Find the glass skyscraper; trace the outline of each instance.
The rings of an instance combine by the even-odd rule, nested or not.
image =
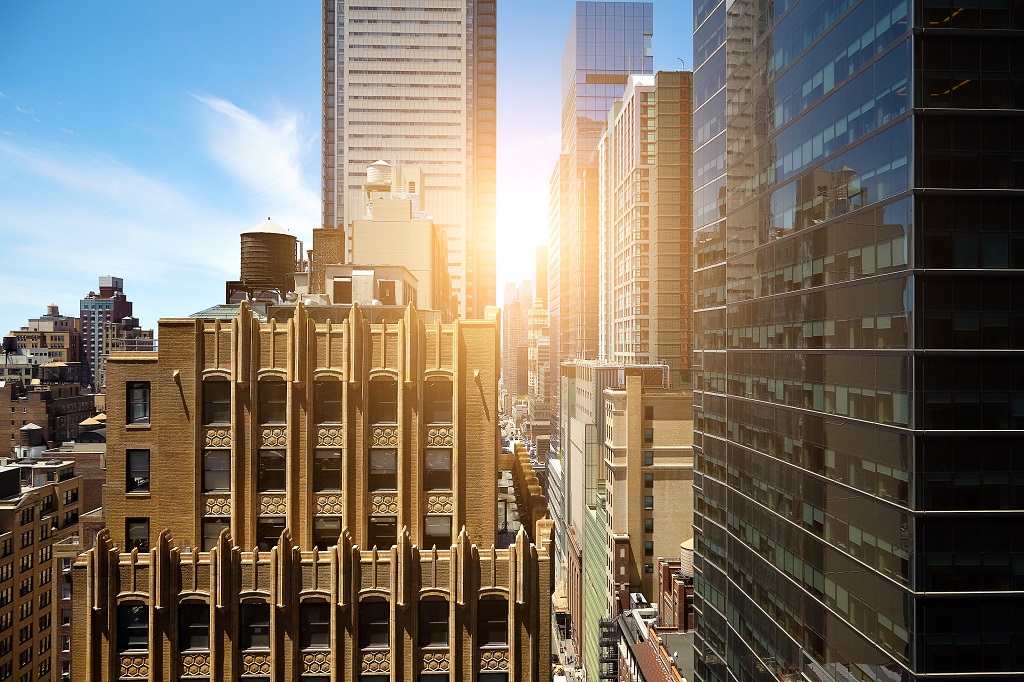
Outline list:
[[[698,680],[916,680],[957,673],[957,680],[1018,679],[1024,672],[1024,522],[1024,263],[1024,4],[1005,0],[968,4],[947,0],[777,0],[695,0],[694,156],[696,549],[697,620],[696,675]]]
[[[368,166],[378,160],[422,167],[424,187],[419,188],[424,208],[445,231],[449,248],[449,268],[462,317],[482,318],[486,306],[496,304],[496,119],[496,0],[405,0],[388,4],[323,0],[323,56],[322,227],[346,229],[363,214],[363,186]]]

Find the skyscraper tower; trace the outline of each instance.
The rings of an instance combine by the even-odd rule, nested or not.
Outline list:
[[[608,112],[615,100],[621,97],[630,73],[652,74],[653,3],[649,2],[588,2],[577,2],[568,34],[562,63],[562,152],[551,179],[550,229],[548,250],[549,264],[549,300],[552,366],[556,368],[562,360],[578,358],[596,359],[598,347],[598,176],[596,150],[606,126]]]
[[[345,229],[361,214],[365,168],[380,159],[422,167],[425,185],[420,190],[432,218],[447,234],[453,288],[458,294],[462,317],[482,318],[485,307],[496,303],[495,197],[496,39],[496,0],[403,0],[386,4],[323,0],[323,58],[322,227]]]
[[[132,317],[133,303],[127,300],[123,287],[124,283],[122,277],[102,276],[99,279],[99,293],[91,291],[80,301],[80,318],[82,351],[81,355],[82,367],[81,384],[96,391],[103,387],[99,382],[100,359],[103,353],[103,338],[104,328],[107,323],[122,321],[126,317]]]
[[[711,1],[695,3],[695,337],[697,680],[823,680],[1018,679],[1024,670],[1021,643],[1024,570],[1019,518],[1024,504],[1017,485],[1024,418],[1024,363],[1021,320],[1011,314],[1023,287],[1024,97],[1008,84],[1024,82],[1024,10],[1019,6],[797,1],[773,5]]]

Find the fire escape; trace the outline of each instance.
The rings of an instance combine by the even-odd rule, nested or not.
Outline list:
[[[619,633],[616,618],[608,618],[600,620],[599,649],[599,667],[598,676],[600,680],[616,680],[618,676],[618,647]]]

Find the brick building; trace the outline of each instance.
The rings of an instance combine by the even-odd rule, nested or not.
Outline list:
[[[2,454],[10,454],[15,446],[19,445],[22,427],[32,424],[40,426],[43,443],[59,444],[78,436],[80,422],[94,414],[94,402],[92,396],[83,394],[78,384],[29,385],[19,382],[10,382],[0,386],[0,446],[3,450]]]
[[[73,568],[75,631],[73,668],[94,680],[130,679],[367,680],[550,680],[551,524],[527,457],[506,465],[498,461],[498,325],[494,319],[425,324],[411,305],[396,323],[370,324],[359,306],[295,306],[289,318],[258,322],[244,303],[233,320],[161,319],[158,352],[111,355],[108,366],[108,476],[103,508],[107,527]],[[516,504],[522,528],[509,545],[498,538],[497,477],[506,466],[517,480]]]
[[[30,355],[48,358],[53,362],[75,363],[80,360],[80,330],[78,318],[61,315],[57,305],[49,304],[45,314],[37,318],[30,318],[26,326],[9,333],[17,338],[18,348]]]
[[[55,680],[54,663],[60,648],[55,640],[54,614],[58,604],[62,603],[59,579],[55,580],[53,549],[55,543],[77,533],[79,512],[79,480],[75,475],[73,462],[61,460],[38,462],[23,460],[13,465],[0,468],[0,680]]]

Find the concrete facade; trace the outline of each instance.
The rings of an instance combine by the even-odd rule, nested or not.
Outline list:
[[[99,681],[140,674],[159,681],[197,675],[226,680],[248,675],[288,681],[313,673],[335,679],[416,680],[425,672],[466,680],[483,671],[509,681],[550,679],[551,530],[529,462],[508,465],[521,481],[521,530],[509,544],[499,542],[497,508],[498,447],[498,326],[494,319],[425,325],[411,306],[397,323],[370,325],[359,306],[320,307],[315,318],[300,303],[290,319],[258,323],[244,304],[231,322],[175,319],[159,321],[160,351],[111,356],[108,436],[109,458],[104,511],[108,527],[73,567],[74,593],[89,595],[74,605],[83,640],[74,648],[74,668]],[[129,424],[125,395],[137,382],[150,383],[152,408],[147,424]],[[153,453],[143,469],[132,453]],[[199,630],[179,630],[184,619]]]

